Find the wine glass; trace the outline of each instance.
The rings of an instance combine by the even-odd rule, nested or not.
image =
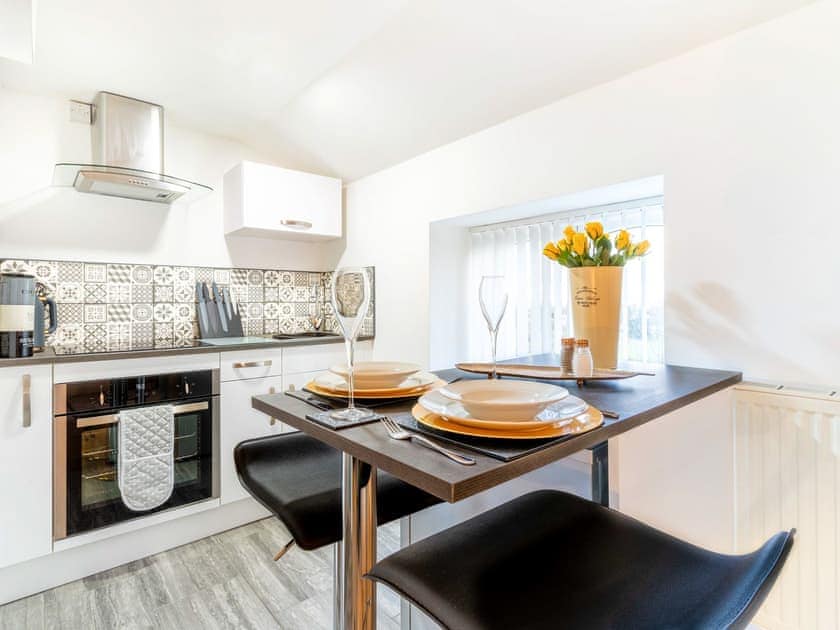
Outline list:
[[[368,409],[354,407],[354,357],[355,343],[363,324],[371,298],[371,289],[368,274],[364,268],[342,268],[334,271],[330,291],[331,304],[345,340],[348,366],[347,384],[348,388],[348,408],[334,411],[329,415],[336,419],[354,421],[373,417],[374,413]]]
[[[487,323],[491,338],[491,349],[493,366],[492,371],[492,378],[497,378],[497,339],[499,326],[505,312],[508,301],[508,295],[504,276],[498,275],[482,276],[479,289],[480,304],[482,313]]]

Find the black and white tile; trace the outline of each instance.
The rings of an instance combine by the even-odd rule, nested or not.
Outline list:
[[[193,267],[185,266],[33,260],[28,262],[40,280],[52,290],[58,304],[59,326],[50,343],[66,345],[84,345],[90,349],[173,341],[186,343],[198,335],[195,282],[214,282],[222,289],[228,289],[232,297],[240,306],[245,333],[249,335],[302,332],[311,328],[309,317],[318,313],[324,314],[324,329],[339,332],[329,304],[329,289],[332,274],[290,270]],[[372,304],[362,334],[374,334],[374,308]],[[375,274],[370,267],[371,281]]]

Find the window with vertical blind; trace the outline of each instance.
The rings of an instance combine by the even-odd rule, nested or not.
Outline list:
[[[499,330],[498,353],[500,358],[559,351],[561,338],[573,335],[567,269],[543,256],[542,250],[545,243],[562,239],[564,226],[571,224],[581,232],[586,222],[600,221],[611,235],[621,228],[630,230],[634,242],[646,239],[651,243],[650,253],[642,259],[631,261],[625,266],[619,353],[619,361],[663,362],[664,358],[663,322],[664,300],[664,241],[663,200],[662,196],[552,214],[511,222],[470,228],[470,275],[469,290],[474,298],[469,299],[469,349],[471,357],[489,359],[489,336],[478,304],[478,286],[483,275],[502,275],[506,276],[509,295],[508,307]]]

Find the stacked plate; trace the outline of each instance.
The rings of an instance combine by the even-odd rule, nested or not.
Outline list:
[[[357,363],[354,367],[354,396],[362,400],[375,400],[415,398],[446,384],[432,373],[421,371],[420,366],[408,363],[375,361]],[[320,374],[304,387],[313,394],[328,398],[345,399],[348,395],[348,372],[346,366],[334,366],[327,372]]]
[[[566,389],[552,384],[511,380],[470,380],[448,384],[422,395],[412,412],[419,423],[435,429],[468,436],[504,439],[541,439],[585,432],[602,424],[603,417],[600,411],[590,406],[581,399],[570,395]]]

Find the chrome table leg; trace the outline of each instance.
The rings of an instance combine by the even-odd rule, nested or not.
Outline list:
[[[343,609],[343,586],[344,582],[343,565],[343,547],[342,542],[338,541],[334,546],[333,571],[334,580],[333,583],[333,630],[337,630],[342,627]]]
[[[340,575],[335,587],[340,591],[341,617],[340,630],[374,630],[376,626],[376,591],[374,583],[362,577],[371,568],[376,558],[376,469],[347,454],[342,454],[342,483],[343,529]]]

